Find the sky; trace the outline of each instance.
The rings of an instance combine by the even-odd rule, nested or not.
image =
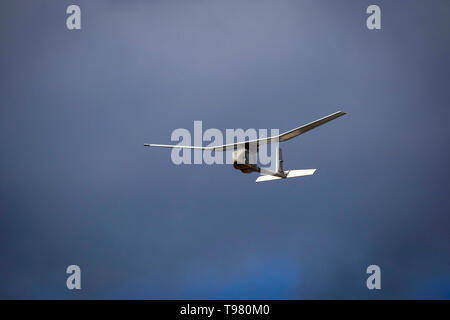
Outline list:
[[[87,1],[3,1],[0,5],[0,247],[0,299],[450,299],[450,167],[449,136],[450,2],[442,1],[291,0]],[[288,130],[342,109],[347,115],[282,144],[285,169],[318,169],[314,176],[255,184],[256,174],[245,175],[228,165],[173,165],[169,150],[145,148],[144,143],[170,144],[171,131],[181,127],[192,131],[195,119],[203,121],[203,128],[262,128]],[[66,29],[66,8],[72,3],[81,7],[81,30]],[[81,267],[81,290],[66,289],[66,267],[74,264]],[[366,8],[373,3],[381,6],[381,30],[368,30]],[[367,266],[378,265],[381,270],[381,290],[367,290]]]

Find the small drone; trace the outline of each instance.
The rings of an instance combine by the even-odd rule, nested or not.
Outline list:
[[[276,151],[276,168],[275,172],[259,167],[255,161],[260,145],[287,141],[317,127],[346,114],[345,112],[339,111],[325,117],[276,136],[269,137],[223,145],[206,147],[196,146],[175,145],[145,144],[144,146],[152,147],[173,148],[200,150],[208,150],[218,152],[223,151],[234,150],[232,156],[234,168],[244,173],[258,172],[262,175],[255,180],[258,182],[291,178],[313,175],[317,169],[289,170],[283,171],[283,162],[281,148],[278,147]]]

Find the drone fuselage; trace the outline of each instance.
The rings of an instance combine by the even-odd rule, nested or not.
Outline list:
[[[233,163],[233,167],[238,170],[239,170],[243,173],[247,174],[253,172],[260,172],[260,169],[257,164],[257,152],[250,152],[249,148],[246,148],[242,149],[233,151],[232,155]]]

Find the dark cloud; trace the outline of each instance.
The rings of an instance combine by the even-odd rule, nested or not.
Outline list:
[[[10,1],[1,2],[0,99],[0,169],[0,297],[10,298],[449,298],[449,197],[448,107],[449,1],[379,2],[382,9],[382,31],[368,31],[365,24],[367,1],[196,1],[131,1],[77,1],[82,9],[82,31],[67,31],[65,9],[70,2]],[[254,184],[255,175],[243,175],[229,166],[173,166],[168,150],[144,149],[143,142],[169,143],[172,130],[182,127],[192,129],[194,120],[203,120],[204,128],[279,128],[282,132],[340,109],[349,114],[284,145],[285,168],[319,168],[315,176],[281,183]],[[65,267],[77,263],[82,269],[82,291],[76,294],[65,289]],[[382,268],[382,291],[367,291],[365,269],[372,263]]]

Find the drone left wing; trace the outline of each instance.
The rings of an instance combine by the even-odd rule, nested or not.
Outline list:
[[[224,151],[241,149],[248,145],[256,144],[257,146],[265,144],[269,144],[279,140],[278,135],[273,137],[257,139],[230,144],[214,146],[203,147],[199,146],[177,145],[172,145],[150,144],[144,144],[144,146],[151,147],[174,148],[184,149],[199,150],[207,150],[221,152],[219,151]]]
[[[149,147],[153,147],[170,148],[175,148],[192,149],[203,150],[207,150],[210,148],[208,147],[193,146],[177,145],[171,145],[153,144],[144,144],[144,146]]]

